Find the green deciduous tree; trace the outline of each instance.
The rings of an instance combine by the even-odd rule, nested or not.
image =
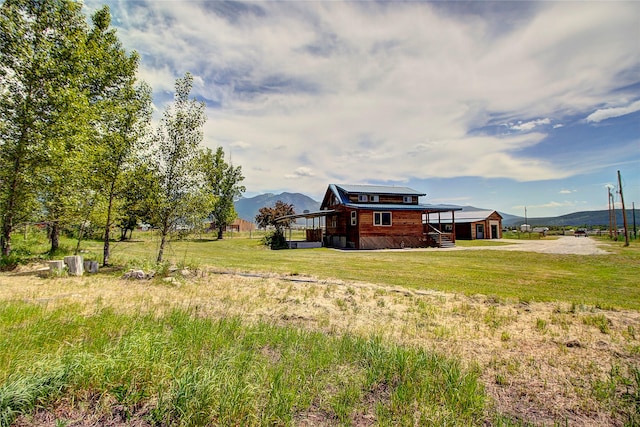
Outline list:
[[[133,168],[127,170],[124,175],[122,180],[125,184],[120,195],[122,203],[118,213],[117,219],[121,232],[121,240],[126,240],[127,231],[130,231],[129,239],[133,230],[139,222],[151,223],[153,219],[152,215],[155,195],[159,192],[158,181],[155,174],[155,167],[143,159],[139,159]]]
[[[138,55],[126,53],[110,24],[111,19],[109,11],[106,7],[95,13],[92,19],[94,26],[88,37],[87,47],[91,54],[89,58],[89,67],[91,75],[89,91],[95,119],[94,123],[95,131],[94,137],[95,147],[92,158],[96,168],[95,183],[99,192],[106,199],[107,207],[104,229],[103,265],[109,265],[111,231],[114,221],[117,202],[127,185],[124,179],[127,171],[132,169],[138,154],[146,149],[146,136],[151,117],[151,88],[143,83],[137,84],[136,77],[138,65]]]
[[[188,72],[184,77],[176,80],[174,103],[166,109],[154,136],[157,146],[155,158],[157,166],[158,192],[154,207],[154,222],[160,231],[160,243],[157,262],[162,262],[165,245],[169,232],[177,226],[180,221],[186,221],[195,210],[202,212],[203,219],[211,209],[211,198],[207,191],[200,166],[202,152],[200,145],[203,138],[203,127],[206,120],[204,103],[189,98],[194,78]]]
[[[27,220],[37,210],[38,190],[44,184],[41,173],[46,166],[57,159],[48,145],[64,140],[82,125],[82,120],[69,121],[70,111],[83,108],[79,79],[83,52],[78,46],[83,46],[83,38],[86,33],[85,17],[81,12],[81,4],[68,0],[5,0],[0,6],[0,217],[2,231],[0,241],[3,255],[7,257],[11,248],[11,235],[17,223]]]
[[[80,2],[69,0],[6,0],[0,6],[0,217],[2,254],[8,255],[11,247],[11,234],[17,223],[26,220],[35,213],[49,223],[52,253],[58,248],[58,238],[62,225],[83,222],[98,207],[105,209],[105,265],[109,257],[109,237],[124,172],[131,166],[150,118],[151,91],[145,84],[135,84],[139,57],[134,53],[127,55],[110,24],[110,14],[107,6],[93,14],[91,28],[87,23]]]
[[[211,149],[206,149],[202,157],[202,165],[204,174],[212,193],[216,197],[211,215],[218,232],[217,238],[222,239],[225,228],[233,222],[237,216],[234,206],[234,201],[244,193],[245,187],[240,184],[244,179],[242,173],[241,166],[235,167],[225,161],[223,148],[219,146],[214,154]]]

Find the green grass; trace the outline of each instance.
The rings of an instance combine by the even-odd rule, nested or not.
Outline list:
[[[123,407],[127,418],[144,419],[155,425],[293,425],[321,420],[333,425],[357,425],[361,419],[375,419],[379,425],[476,425],[488,420],[499,425],[512,425],[509,417],[494,413],[480,384],[478,369],[463,369],[458,361],[419,349],[386,343],[377,338],[327,334],[267,323],[245,324],[238,318],[200,318],[195,311],[176,310],[168,314],[121,314],[97,301],[92,314],[87,315],[87,307],[70,305],[55,309],[19,302],[9,302],[0,306],[0,426],[10,425],[19,414],[32,414],[36,409],[74,405],[93,414]],[[640,309],[640,293],[637,284],[640,249],[636,241],[628,248],[605,239],[612,254],[601,256],[554,255],[509,251],[339,251],[327,249],[271,251],[254,234],[252,239],[240,235],[219,241],[209,239],[172,241],[166,251],[168,262],[185,267],[315,276],[319,278],[373,282],[381,285],[485,295],[496,301],[511,300],[515,302],[556,301],[571,302],[571,312],[591,307]],[[137,233],[133,242],[113,242],[112,261],[122,268],[156,268],[157,237],[150,233]],[[635,381],[615,370],[592,391],[598,399],[616,401],[621,384],[636,390],[640,378],[636,371]],[[28,258],[47,259],[44,237],[33,232],[22,242],[19,236],[14,240],[18,260]],[[514,320],[490,306],[482,320],[506,346],[516,338],[503,328]],[[612,334],[612,325],[605,314],[594,312],[583,316],[583,323],[599,334]],[[85,258],[100,259],[102,243],[88,240],[81,245]],[[549,332],[548,320],[536,319],[535,328],[541,335]],[[459,246],[501,245],[502,242],[460,242]],[[511,379],[499,372],[494,379],[498,385],[507,385]],[[75,244],[72,240],[63,239],[60,257]],[[336,308],[349,310],[347,299],[335,298]],[[637,393],[628,399],[637,413]],[[632,337],[638,332],[630,326],[625,332]],[[118,269],[103,274],[122,274]]]
[[[311,416],[331,424],[352,425],[362,415],[375,416],[379,425],[406,425],[418,422],[423,425],[472,425],[482,423],[485,407],[485,395],[476,371],[464,370],[456,361],[417,349],[386,344],[375,338],[364,339],[351,336],[334,336],[264,323],[245,325],[239,318],[202,319],[183,309],[164,315],[127,315],[97,307],[92,315],[82,315],[82,307],[68,306],[54,310],[15,301],[0,306],[0,425],[9,427],[18,415],[32,413],[36,407],[53,407],[58,402],[85,402],[92,397],[107,411],[116,404],[122,406],[127,416],[143,418],[154,425],[289,425]],[[90,411],[99,411],[101,406],[97,403]]]
[[[323,248],[316,249],[272,251],[261,244],[258,238],[235,237],[222,240],[172,241],[167,257],[174,262],[242,271],[260,271],[284,274],[312,275],[321,278],[332,278],[402,286],[415,289],[431,289],[470,295],[479,294],[495,296],[502,299],[533,301],[564,301],[607,308],[619,308],[640,309],[640,289],[637,285],[637,272],[640,265],[640,245],[634,242],[629,248],[623,248],[621,242],[610,242],[612,254],[591,256],[546,254],[514,251],[436,251],[339,251]],[[156,238],[147,234],[146,240],[114,244],[113,259],[129,262],[133,259],[142,264],[155,258]],[[100,248],[98,243],[86,242],[83,247],[98,254]]]
[[[514,251],[436,251],[340,251],[324,248],[314,249],[273,251],[261,244],[260,233],[253,233],[253,239],[238,235],[222,240],[192,240],[172,241],[166,250],[166,258],[179,265],[208,266],[220,269],[302,275],[402,286],[415,289],[429,289],[473,295],[477,294],[490,295],[507,300],[542,301],[563,301],[607,308],[640,309],[640,288],[637,284],[640,261],[640,243],[634,242],[625,249],[620,242],[612,242],[603,237],[602,242],[609,244],[612,254],[591,256],[544,254]],[[134,242],[113,242],[112,247],[112,260],[124,266],[151,266],[157,254],[158,239],[153,233],[136,233]],[[101,242],[86,241],[81,244],[86,256],[99,260],[102,249]],[[494,245],[502,242],[473,242],[459,241],[458,245]],[[63,245],[72,246],[71,241],[63,241]]]

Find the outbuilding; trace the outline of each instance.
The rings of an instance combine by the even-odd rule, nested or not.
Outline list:
[[[464,240],[489,239],[498,239],[502,238],[502,221],[503,217],[496,211],[488,210],[463,210],[455,213],[455,217],[449,213],[441,213],[439,223],[444,225],[444,231],[447,232],[454,230],[457,238]],[[433,226],[438,226],[435,222],[431,222]]]

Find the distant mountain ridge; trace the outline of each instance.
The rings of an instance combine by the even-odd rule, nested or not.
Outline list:
[[[268,193],[249,198],[243,198],[234,203],[239,217],[248,221],[254,222],[260,208],[267,206],[272,208],[278,200],[293,205],[296,213],[302,213],[306,210],[311,211],[316,211],[320,209],[321,202],[315,201],[310,197],[300,193],[284,192],[280,194]],[[527,218],[528,223],[533,226],[571,226],[578,227],[609,226],[609,214],[607,210],[599,210],[597,211],[582,211],[554,217],[539,217]],[[503,226],[509,227],[518,226],[525,223],[524,217],[501,212],[503,219]],[[460,208],[464,211],[493,210],[491,209],[447,204],[446,206]],[[616,223],[618,227],[622,227],[623,222],[621,210],[616,209]],[[633,227],[633,214],[632,210],[627,210],[627,219],[629,227]]]
[[[541,217],[527,218],[527,223],[533,226],[574,226],[578,227],[583,226],[587,227],[600,226],[609,226],[609,210],[598,210],[596,211],[584,211],[576,212],[555,217]],[[509,215],[508,220],[503,213],[503,225],[508,226],[514,226],[526,223],[524,217]],[[623,217],[621,209],[616,209],[616,224],[618,228],[622,228],[623,222]],[[633,213],[630,209],[626,211],[627,216],[628,226],[633,228]]]
[[[242,198],[235,202],[235,208],[239,218],[249,221],[255,222],[255,218],[258,213],[260,208],[265,207],[273,207],[278,200],[293,206],[296,213],[302,213],[306,210],[312,211],[316,211],[320,209],[320,203],[305,195],[300,193],[292,193],[285,192],[278,194],[268,193],[249,198]]]

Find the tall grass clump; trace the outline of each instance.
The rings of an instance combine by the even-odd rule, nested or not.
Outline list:
[[[237,318],[210,319],[198,317],[186,310],[176,310],[167,314],[118,314],[108,308],[100,308],[90,315],[83,314],[83,308],[70,305],[56,310],[20,302],[9,302],[0,309],[0,425],[9,426],[18,415],[32,413],[37,406],[54,410],[55,402],[75,402],[79,409],[88,407],[78,404],[89,396],[99,396],[103,402],[124,406],[132,417],[141,406],[147,408],[141,416],[150,424],[187,426],[210,425],[291,425],[312,420],[326,424],[356,425],[363,416],[385,425],[411,424],[470,425],[481,423],[485,406],[485,395],[475,370],[463,369],[458,362],[423,350],[387,344],[376,338],[368,339],[348,335],[336,336],[265,323],[246,324]]]

